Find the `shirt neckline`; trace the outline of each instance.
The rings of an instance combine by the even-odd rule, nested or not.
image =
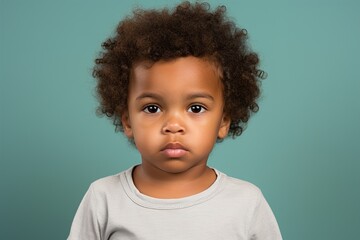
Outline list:
[[[161,199],[148,196],[140,192],[136,187],[133,181],[132,177],[132,173],[135,166],[134,166],[123,172],[120,176],[122,185],[127,196],[135,203],[140,206],[147,208],[163,210],[178,209],[191,207],[202,203],[207,201],[212,198],[221,190],[224,183],[225,178],[225,174],[222,173],[215,169],[212,169],[216,172],[217,177],[214,183],[208,188],[201,192],[194,195],[189,196],[181,198],[169,199]]]

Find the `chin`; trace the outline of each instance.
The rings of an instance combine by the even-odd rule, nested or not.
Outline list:
[[[161,166],[159,166],[162,171],[172,174],[178,174],[186,172],[192,168],[196,166],[196,165],[185,164],[183,160],[175,159],[171,159],[173,160],[170,160],[166,163],[160,167]]]

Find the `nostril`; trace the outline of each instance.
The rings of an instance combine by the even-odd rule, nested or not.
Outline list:
[[[177,124],[167,124],[162,130],[163,132],[168,134],[169,133],[182,133],[184,132],[184,128],[181,125]]]

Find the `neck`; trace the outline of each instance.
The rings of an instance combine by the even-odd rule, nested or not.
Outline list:
[[[186,171],[182,171],[172,172],[159,169],[154,166],[143,163],[136,167],[133,172],[133,177],[134,183],[140,192],[146,195],[157,198],[180,198],[190,196],[202,192],[211,186],[217,178],[215,172],[204,164],[194,166],[190,169],[186,169]]]

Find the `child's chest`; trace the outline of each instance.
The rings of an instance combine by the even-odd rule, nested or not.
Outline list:
[[[228,204],[214,205],[209,202],[194,206],[181,209],[164,210],[154,209],[148,209],[143,207],[137,206],[128,207],[118,212],[113,212],[109,214],[108,224],[104,230],[104,239],[118,240],[138,240],[178,240],[209,240],[216,239],[237,240],[246,239],[248,223],[246,222],[246,218],[247,213],[246,209],[234,208]]]

